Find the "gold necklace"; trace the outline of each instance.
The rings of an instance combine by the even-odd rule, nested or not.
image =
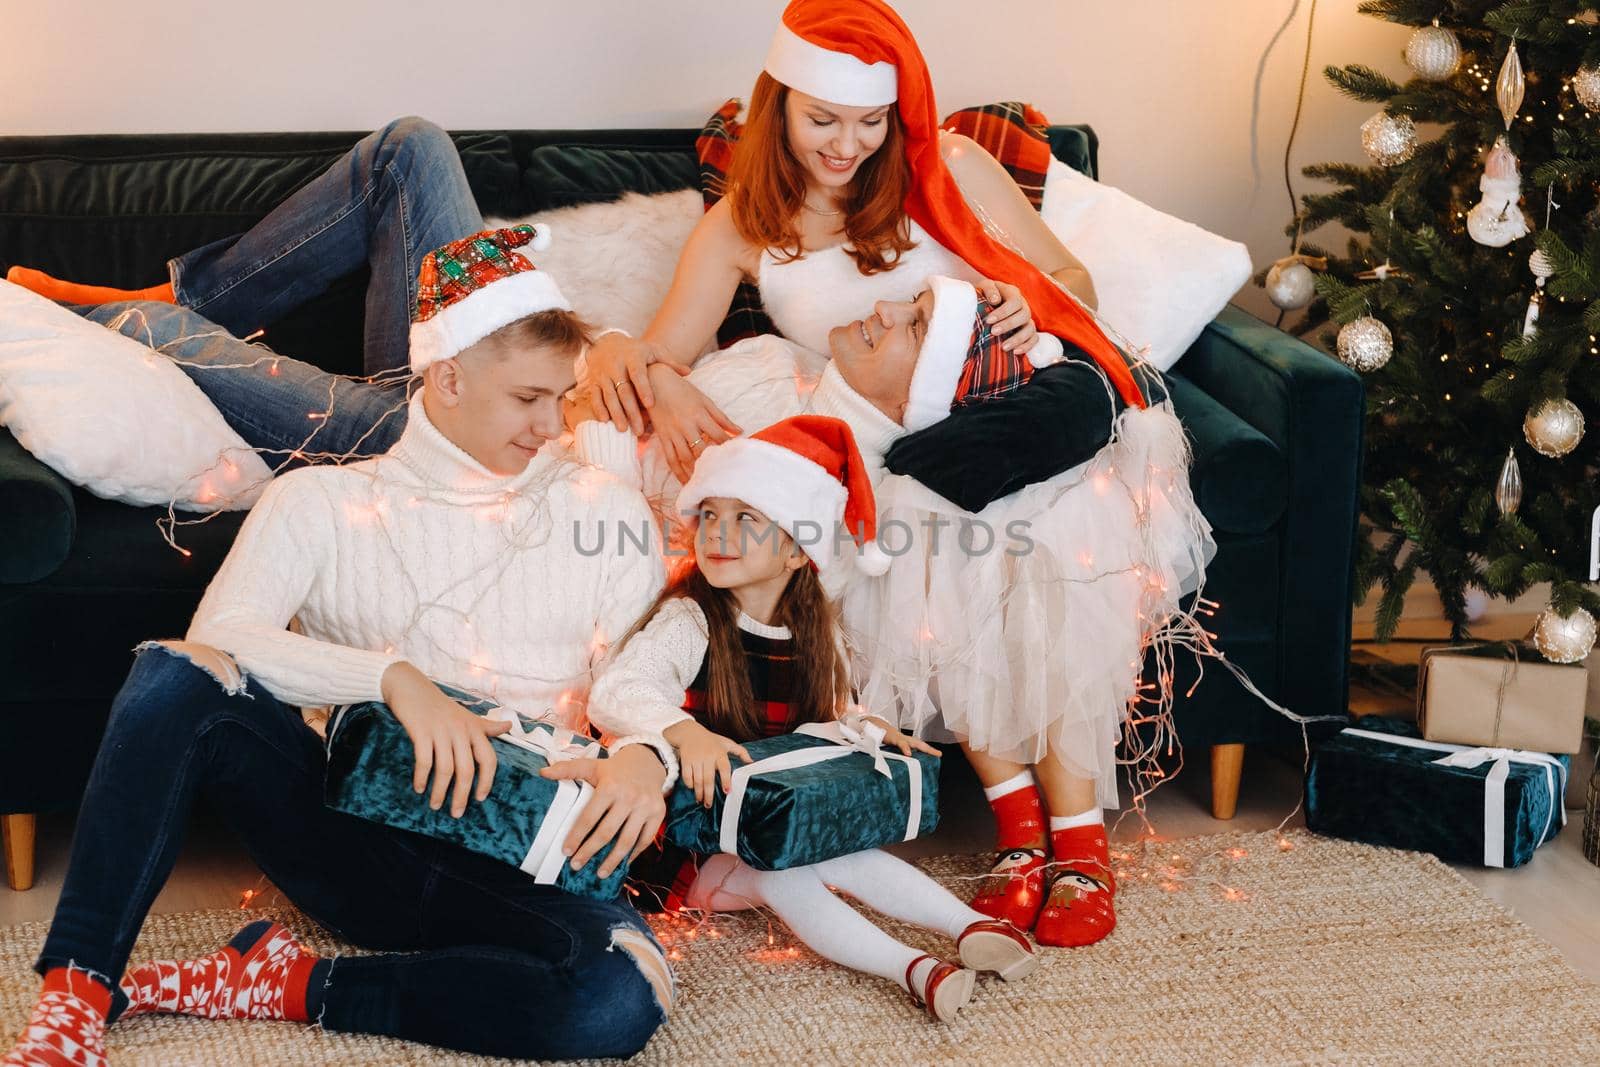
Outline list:
[[[842,214],[842,209],[838,209],[831,211],[826,211],[816,208],[806,201],[803,201],[803,207],[821,216],[836,216]]]

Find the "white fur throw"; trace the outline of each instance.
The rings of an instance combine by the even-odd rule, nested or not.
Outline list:
[[[247,509],[272,475],[262,460],[229,427],[207,397],[180,368],[150,347],[81,317],[26,289],[0,280],[0,420],[29,452],[72,482],[102,497],[136,505],[175,505],[186,510],[211,511],[221,507]]]
[[[1249,278],[1252,268],[1246,246],[1159,211],[1113,187],[1096,181],[1053,158],[1047,171],[1041,214],[1048,227],[1084,264],[1094,282],[1101,317],[1136,347],[1149,345],[1147,360],[1163,372],[1173,365]]]
[[[618,327],[637,337],[643,333],[666,296],[678,259],[690,233],[704,213],[700,191],[689,189],[653,195],[630,193],[613,202],[579,205],[515,219],[491,219],[487,224],[496,227],[541,222],[551,226],[552,246],[541,253],[525,253],[542,270],[549,271],[578,314],[596,328]]]

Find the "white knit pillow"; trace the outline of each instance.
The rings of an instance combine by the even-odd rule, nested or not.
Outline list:
[[[1246,246],[1159,211],[1120,190],[1091,179],[1058,160],[1050,160],[1040,213],[1047,226],[1084,264],[1094,281],[1100,317],[1136,346],[1149,345],[1148,361],[1164,372],[1173,365],[1250,277],[1252,266]]]
[[[29,452],[72,482],[101,497],[136,505],[175,505],[190,511],[249,508],[272,473],[226,423],[210,401],[179,367],[145,345],[88,320],[19,286],[0,280],[0,420]]]

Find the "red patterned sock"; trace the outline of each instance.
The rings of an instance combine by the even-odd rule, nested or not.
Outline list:
[[[1116,923],[1114,908],[1115,882],[1111,870],[1108,844],[1103,823],[1097,821],[1091,824],[1052,831],[1054,861],[1049,893],[1034,929],[1038,943],[1056,947],[1077,947],[1096,943],[1111,933]]]
[[[38,1002],[16,1044],[0,1063],[4,1067],[107,1067],[104,1036],[111,999],[111,990],[81,969],[57,966],[46,973]]]
[[[222,950],[200,959],[154,961],[128,969],[121,985],[130,1002],[125,1015],[153,1012],[179,1013],[209,1018],[308,1020],[306,998],[312,970],[320,958],[304,950],[292,934],[280,924],[264,920],[245,926]]]
[[[1045,821],[1038,789],[1030,772],[1025,771],[1006,782],[984,790],[996,817],[998,855],[990,876],[980,884],[971,906],[982,914],[1007,921],[1025,931],[1032,927],[1045,898]]]

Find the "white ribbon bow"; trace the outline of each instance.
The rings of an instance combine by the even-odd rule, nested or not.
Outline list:
[[[853,715],[840,720],[802,724],[794,732],[829,741],[832,745],[784,752],[734,768],[724,806],[719,835],[719,850],[737,856],[738,825],[750,778],[755,775],[796,768],[844,757],[859,752],[872,758],[875,771],[892,778],[887,760],[903,762],[908,771],[908,812],[904,840],[914,839],[919,832],[922,801],[922,765],[913,757],[881,749],[885,731],[876,724]]]
[[[1505,785],[1513,762],[1540,767],[1544,772],[1551,799],[1551,808],[1536,846],[1544,843],[1551,835],[1555,813],[1559,811],[1562,826],[1567,822],[1563,800],[1567,770],[1559,760],[1547,754],[1524,750],[1456,745],[1352,728],[1343,729],[1344,734],[1405,746],[1448,753],[1432,764],[1471,770],[1491,762],[1484,786],[1484,866],[1504,868],[1505,826]]]

